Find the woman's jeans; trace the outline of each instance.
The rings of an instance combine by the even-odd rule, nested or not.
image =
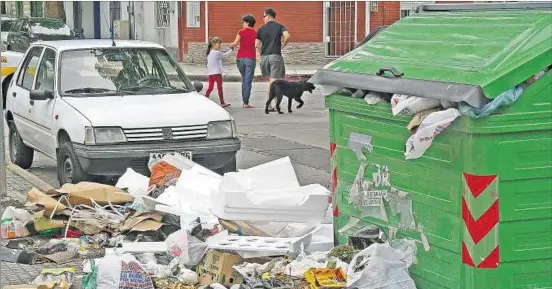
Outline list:
[[[243,104],[249,104],[249,99],[251,94],[252,84],[254,76],[254,73],[256,65],[256,60],[249,58],[237,58],[237,67],[242,77],[242,94]]]

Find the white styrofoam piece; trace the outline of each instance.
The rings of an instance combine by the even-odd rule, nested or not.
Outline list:
[[[334,233],[332,224],[321,224],[313,233],[311,243],[305,246],[305,251],[308,255],[313,252],[325,252],[331,250],[334,246]]]
[[[286,157],[269,162],[247,169],[238,171],[242,175],[248,180],[247,185],[248,183],[247,189],[272,188],[278,188],[283,190],[296,188],[300,186],[296,174],[289,157]]]
[[[168,250],[165,242],[133,242],[131,243],[122,243],[122,248],[121,248],[116,251],[123,252],[133,253],[150,252],[165,252]]]
[[[211,211],[220,218],[228,220],[268,221],[318,223],[324,221],[326,218],[325,214],[328,207],[328,198],[330,193],[327,189],[320,185],[315,184],[301,187],[282,189],[277,185],[266,187],[247,189],[247,177],[240,173],[228,173],[223,176],[218,193],[212,195],[211,200]],[[272,177],[270,172],[265,172],[266,176]]]
[[[301,244],[305,246],[311,242],[313,232],[317,229],[315,229],[301,237],[291,238],[277,238],[269,237],[247,236],[229,236],[226,231],[222,232],[215,236],[207,240],[208,248],[212,249],[234,251],[247,258],[251,257],[272,256],[276,256],[285,255],[289,253],[296,253],[300,252]]]
[[[318,223],[324,221],[330,193],[327,189],[320,185],[311,185],[300,187],[290,159],[286,157],[262,165],[238,172],[226,173],[222,178],[218,192],[211,195],[211,211],[220,218],[228,220],[271,221]]]

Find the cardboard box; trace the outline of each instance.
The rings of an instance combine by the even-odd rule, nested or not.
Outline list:
[[[203,285],[208,285],[214,283],[219,283],[229,288],[230,287],[235,284],[242,284],[244,280],[242,276],[232,268],[235,265],[243,263],[245,261],[240,256],[213,250],[209,250],[206,254],[201,263],[198,265],[197,272],[199,276],[199,282]]]

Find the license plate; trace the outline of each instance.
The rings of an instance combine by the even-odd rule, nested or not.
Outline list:
[[[157,153],[153,152],[155,153],[150,153],[150,162],[153,161],[161,160],[164,156],[172,153],[164,152],[159,152]],[[188,151],[183,151],[185,152],[172,152],[175,154],[179,154],[184,157],[190,160],[192,160],[192,152]]]

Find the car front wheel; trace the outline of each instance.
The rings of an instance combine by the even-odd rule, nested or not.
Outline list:
[[[70,142],[66,142],[60,147],[57,158],[57,168],[58,178],[60,185],[68,183],[76,184],[80,182],[90,180],[89,175],[85,173],[81,166],[79,161],[75,154],[72,146]]]
[[[24,144],[22,139],[14,123],[10,121],[9,126],[9,150],[11,162],[24,169],[30,168],[32,164],[34,156],[34,150]]]

